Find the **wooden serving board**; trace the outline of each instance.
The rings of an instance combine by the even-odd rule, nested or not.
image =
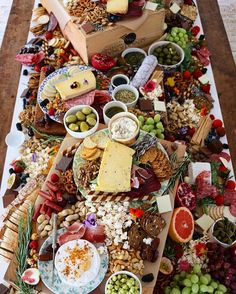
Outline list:
[[[159,234],[160,242],[158,249],[159,253],[158,259],[153,263],[146,261],[144,263],[145,267],[144,270],[144,274],[153,273],[154,277],[153,281],[149,283],[143,283],[143,294],[149,294],[153,293],[157,278],[159,270],[160,264],[164,249],[166,240],[173,211],[166,213],[162,214],[162,217],[166,220],[166,225],[162,232]],[[57,155],[54,161],[46,180],[50,178],[51,174],[55,171],[55,167],[62,157],[62,153],[65,149],[82,140],[76,139],[67,134],[61,145]],[[15,272],[16,264],[14,259],[10,264],[6,273],[5,278],[9,283],[10,281],[12,285],[16,279]],[[184,156],[186,149],[184,145],[178,145],[177,154],[177,160],[180,161]],[[105,279],[101,285],[91,293],[96,294],[104,294]],[[44,294],[45,293],[53,293],[41,282],[37,287],[38,290],[42,290]],[[171,198],[172,207],[174,207],[174,200],[178,183],[176,180],[175,186],[173,190],[170,194]],[[173,143],[164,140],[160,140],[160,143],[164,143],[168,148],[171,154],[171,144]],[[36,205],[41,203],[45,200],[39,196],[36,201]],[[104,125],[100,125],[99,128],[100,130],[106,127]],[[47,189],[46,188],[45,182],[41,190]]]

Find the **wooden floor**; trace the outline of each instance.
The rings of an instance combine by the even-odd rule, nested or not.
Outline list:
[[[235,172],[236,170],[236,146],[235,142],[236,134],[236,101],[235,97],[236,89],[236,69],[225,30],[220,14],[217,0],[197,0],[199,7],[204,29],[210,50],[212,54],[211,60],[217,88],[219,95],[222,110],[232,157]],[[0,54],[0,70],[1,74],[0,83],[0,101],[1,105],[0,118],[0,128],[1,132],[0,149],[0,174],[1,176],[4,163],[6,147],[4,139],[10,128],[15,101],[15,96],[17,91],[20,69],[19,63],[14,61],[17,50],[25,43],[28,33],[33,4],[33,1],[21,0],[20,6],[17,0],[14,0]]]

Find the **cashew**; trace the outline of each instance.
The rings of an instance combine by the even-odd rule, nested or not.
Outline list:
[[[79,216],[78,214],[72,214],[74,215],[70,215],[65,218],[66,221],[69,222],[73,220],[78,220]]]
[[[45,220],[45,216],[46,215],[43,214],[39,215],[37,219],[37,223],[39,223],[39,224],[43,222]]]
[[[38,231],[43,231],[45,227],[48,223],[48,220],[47,219],[43,221],[38,227]]]

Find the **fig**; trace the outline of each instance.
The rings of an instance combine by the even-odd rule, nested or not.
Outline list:
[[[22,275],[21,280],[30,285],[37,285],[39,283],[40,279],[40,273],[38,269],[34,268],[30,268],[30,269],[25,270],[23,274]]]

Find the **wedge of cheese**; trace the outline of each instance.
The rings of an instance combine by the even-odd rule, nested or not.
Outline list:
[[[91,71],[82,71],[68,79],[63,81],[56,84],[55,85],[56,90],[58,91],[63,101],[64,100],[68,100],[86,93],[96,88],[96,79],[94,75]]]
[[[132,157],[135,152],[134,150],[126,146],[116,142],[109,141],[105,149],[102,159],[101,165],[99,170],[98,179],[97,184],[98,182],[97,190],[99,191],[116,193],[121,192],[126,192],[131,190],[131,186],[130,181],[131,177]]]
[[[113,14],[119,13],[120,14],[126,14],[128,11],[128,7],[129,1],[127,0],[108,0],[107,3],[107,12]]]

